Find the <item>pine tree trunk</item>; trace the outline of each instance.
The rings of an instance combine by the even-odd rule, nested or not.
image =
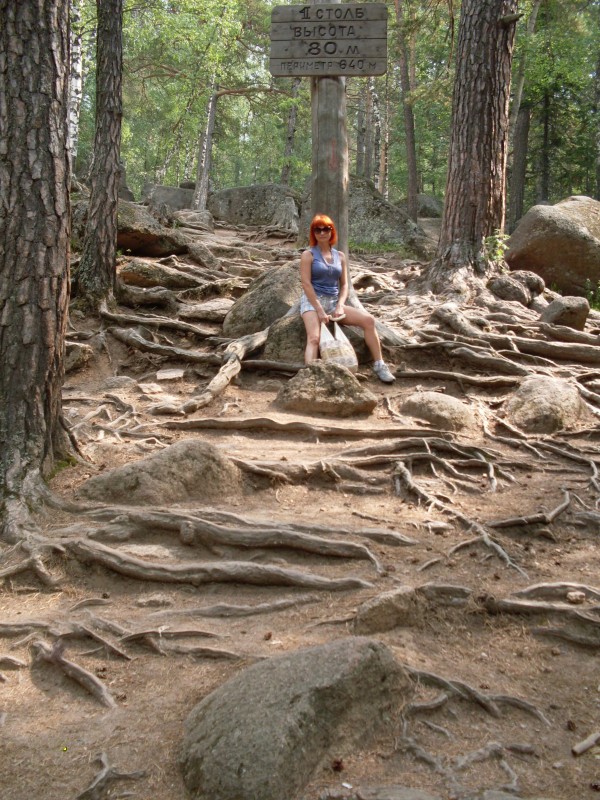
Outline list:
[[[497,231],[503,231],[505,210],[505,178],[508,138],[508,116],[511,66],[515,28],[517,0],[465,0],[462,5],[457,48],[457,64],[453,100],[453,113],[446,198],[437,260],[432,272],[433,281],[441,290],[448,286],[448,273],[461,271],[466,277],[474,273],[485,274],[491,267],[485,255],[485,239]]]
[[[367,78],[366,95],[365,120],[365,141],[364,164],[364,176],[367,180],[372,181],[374,168],[374,136],[373,113],[373,78]]]
[[[102,300],[113,297],[116,274],[117,210],[120,175],[120,150],[122,107],[122,27],[123,0],[97,0],[98,28],[97,37],[96,90],[96,117],[94,151],[91,173],[91,190],[83,252],[77,275],[78,292],[90,307],[97,307]]]
[[[537,187],[537,203],[543,203],[549,201],[550,189],[550,144],[551,122],[551,104],[549,92],[547,91],[543,95],[542,112],[542,142],[539,154],[539,165]]]
[[[366,126],[365,116],[366,96],[366,82],[361,81],[361,90],[358,99],[356,143],[356,156],[355,175],[358,177],[365,177],[365,148]]]
[[[68,0],[18,0],[1,0],[0,58],[0,138],[4,146],[0,153],[0,364],[0,538],[11,540],[10,509],[17,505],[26,510],[27,487],[39,479],[39,474],[51,470],[55,457],[64,456],[66,449],[60,422],[64,348],[69,288],[69,221],[68,82],[69,55]]]
[[[409,96],[413,87],[410,78],[410,53],[403,27],[405,21],[404,0],[395,0],[395,4],[398,29],[399,57],[401,97],[403,112],[408,181],[407,182],[407,211],[409,218],[416,222],[418,217],[418,197],[419,185],[416,148],[415,123],[413,109],[409,102]]]
[[[283,165],[280,180],[281,184],[285,186],[289,185],[292,167],[292,157],[296,130],[297,110],[296,100],[301,82],[301,78],[297,77],[293,79],[292,90],[292,95],[294,102],[290,108],[288,118],[285,150],[284,151]]]
[[[528,105],[523,104],[520,108],[514,132],[513,147],[513,159],[510,182],[508,224],[509,233],[514,230],[518,221],[522,217],[524,210],[524,201],[528,147],[528,142],[531,112]]]

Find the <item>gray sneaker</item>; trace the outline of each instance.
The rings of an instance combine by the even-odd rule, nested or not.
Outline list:
[[[379,380],[385,383],[392,383],[396,380],[394,376],[389,369],[387,365],[384,363],[380,365],[373,365],[373,372],[378,376]]]

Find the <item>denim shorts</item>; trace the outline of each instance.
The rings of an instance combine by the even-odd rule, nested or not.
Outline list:
[[[323,295],[317,294],[317,298],[326,314],[332,314],[337,306],[338,299],[338,295]],[[300,314],[302,315],[309,311],[316,311],[304,292],[302,292],[300,303]]]

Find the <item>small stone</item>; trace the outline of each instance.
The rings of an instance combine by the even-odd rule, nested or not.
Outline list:
[[[174,603],[172,599],[166,595],[161,593],[154,593],[136,601],[136,605],[139,607],[168,607],[173,606]]]
[[[566,596],[567,600],[570,604],[578,605],[584,603],[586,598],[585,593],[581,591],[569,591]]]
[[[159,381],[178,380],[184,377],[185,371],[184,369],[165,369],[157,372],[156,379]]]
[[[145,383],[143,384],[139,384],[139,388],[142,393],[147,394],[155,394],[163,392],[161,388],[158,384],[152,383]]]

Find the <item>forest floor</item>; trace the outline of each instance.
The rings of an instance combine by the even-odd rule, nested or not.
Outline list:
[[[216,582],[200,585],[128,577],[110,568],[57,553],[47,566],[60,584],[44,588],[28,571],[5,580],[0,592],[0,800],[69,800],[77,798],[130,797],[142,800],[183,800],[186,796],[178,761],[185,717],[204,696],[256,660],[354,635],[353,619],[360,604],[390,589],[434,585],[434,592],[420,594],[418,612],[406,624],[375,634],[415,675],[415,701],[437,701],[411,717],[408,730],[321,768],[302,798],[352,795],[352,788],[396,783],[429,791],[447,799],[503,787],[517,796],[573,800],[595,797],[600,790],[600,747],[573,756],[572,747],[600,729],[600,560],[597,483],[594,479],[599,429],[593,421],[552,437],[505,437],[495,413],[510,390],[432,376],[451,367],[437,350],[389,351],[392,367],[429,372],[401,377],[392,385],[379,384],[365,364],[358,376],[380,400],[371,416],[342,420],[283,412],[274,400],[290,374],[243,369],[221,395],[187,419],[212,421],[212,428],[183,430],[171,425],[181,418],[151,415],[148,410],[161,397],[180,402],[197,393],[217,369],[135,351],[106,334],[103,346],[85,368],[66,376],[64,410],[88,462],[62,469],[51,481],[51,490],[68,501],[92,474],[140,459],[182,439],[198,437],[238,460],[286,464],[337,462],[358,449],[415,438],[420,455],[434,452],[441,439],[458,447],[461,477],[452,478],[445,467],[410,462],[413,479],[438,505],[399,488],[384,464],[374,472],[373,493],[331,480],[269,481],[205,504],[235,524],[312,530],[337,541],[366,545],[377,561],[333,557],[289,548],[235,550],[235,559],[255,564],[287,566],[333,579],[358,577],[367,585],[340,591]],[[473,405],[495,440],[480,427],[467,433],[446,433],[398,412],[403,399],[418,388],[449,393]],[[66,635],[66,656],[101,680],[115,703],[107,708],[61,670],[31,657],[32,638],[57,639],[75,624],[97,631],[97,639]],[[190,549],[163,530],[149,526],[143,536],[118,544],[121,553],[154,563],[173,564],[190,559]],[[394,299],[366,305],[389,322],[416,331],[430,320],[435,298],[408,298],[397,289]],[[46,536],[63,540],[70,524],[91,524],[85,514],[47,509],[38,519]],[[143,771],[144,776],[92,788],[102,752],[118,772]],[[392,280],[405,266],[386,253],[363,259],[362,267],[376,266],[380,280]],[[272,605],[267,613],[211,617],[196,610],[218,604],[241,606]],[[488,530],[491,541],[472,532],[446,509],[450,508],[481,525],[516,516],[521,522]],[[103,321],[74,314],[71,322],[78,331],[100,331]],[[194,553],[205,561],[230,557],[234,548],[223,546]],[[137,432],[116,423],[122,408],[133,408]],[[119,389],[105,388],[114,375],[131,375],[136,382]],[[183,367],[183,377],[159,381],[158,370]],[[496,473],[477,468],[477,453],[495,464]],[[206,507],[170,506],[169,512],[201,513]],[[456,587],[448,604],[440,601],[446,586]],[[196,632],[170,640],[168,633],[186,629]],[[213,648],[196,649],[201,631],[213,635],[199,640]],[[474,378],[495,375],[471,368]],[[567,495],[570,503],[553,517]],[[220,231],[224,240],[240,233]]]

